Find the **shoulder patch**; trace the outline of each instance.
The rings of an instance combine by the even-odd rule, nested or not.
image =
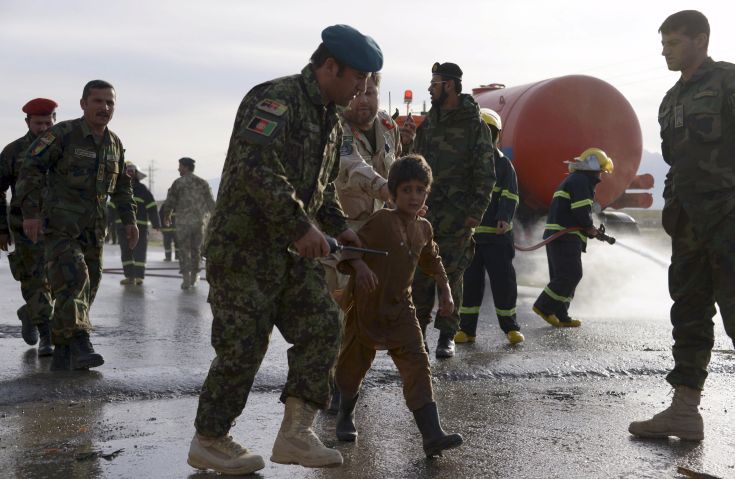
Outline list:
[[[270,137],[276,129],[278,125],[278,122],[266,119],[255,114],[252,119],[248,122],[246,128],[250,131],[266,137]]]
[[[352,154],[354,149],[353,142],[353,136],[344,136],[342,140],[342,144],[340,150],[340,156],[347,156]]]
[[[693,97],[694,100],[701,98],[708,97],[716,97],[719,95],[719,91],[715,90],[704,90],[695,94]]]
[[[288,109],[286,105],[275,100],[269,99],[264,99],[257,104],[256,108],[263,111],[276,116],[281,116],[285,114]]]
[[[47,131],[40,137],[36,141],[34,146],[31,151],[31,155],[36,156],[43,152],[43,151],[55,141],[56,137],[51,131]]]

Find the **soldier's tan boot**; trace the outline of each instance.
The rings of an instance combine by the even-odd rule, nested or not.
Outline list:
[[[187,272],[182,272],[182,280],[181,289],[185,290],[189,289],[191,285],[190,282],[190,274]]]
[[[218,438],[209,438],[196,434],[191,442],[187,460],[188,464],[197,469],[204,470],[213,470],[222,474],[233,475],[247,475],[264,468],[264,462],[261,456],[253,454],[233,440],[231,436],[225,436]]]
[[[629,432],[634,435],[645,438],[665,438],[671,436],[677,437],[683,440],[700,441],[704,439],[704,432],[703,419],[698,409],[701,397],[701,391],[681,385],[675,388],[672,404],[665,410],[655,415],[649,420],[632,422],[629,426]]]
[[[299,464],[306,467],[334,467],[339,466],[343,463],[343,459],[339,451],[326,447],[315,434],[312,428],[313,421],[317,411],[316,407],[298,398],[288,397],[286,401],[283,421],[274,444],[270,461],[282,464]]]

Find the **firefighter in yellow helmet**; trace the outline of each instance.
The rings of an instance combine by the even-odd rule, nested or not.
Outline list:
[[[550,280],[534,304],[533,311],[554,327],[580,327],[581,321],[570,318],[568,310],[576,288],[582,277],[582,266],[581,255],[586,249],[587,239],[596,237],[599,231],[594,227],[591,215],[596,185],[600,182],[602,173],[613,173],[613,161],[605,152],[598,148],[589,148],[580,155],[567,163],[570,173],[560,185],[554,194],[545,226],[544,239],[560,231],[570,228],[578,228],[563,235],[546,245],[546,249],[549,268]]]
[[[462,305],[459,310],[460,316],[460,328],[454,338],[456,344],[475,342],[478,319],[485,288],[485,270],[488,274],[496,313],[500,326],[511,344],[521,343],[524,339],[516,318],[516,308],[517,292],[516,273],[512,262],[515,255],[512,222],[519,201],[517,176],[511,161],[495,146],[495,161],[496,183],[492,191],[490,202],[480,224],[474,229],[475,253],[472,263],[464,273],[464,285]],[[487,108],[480,108],[480,115],[491,131],[494,145],[498,145],[498,138],[502,128],[502,121],[499,113]]]

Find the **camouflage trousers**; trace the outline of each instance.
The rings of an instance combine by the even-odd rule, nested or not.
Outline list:
[[[183,273],[198,273],[200,270],[201,250],[203,239],[203,227],[201,223],[191,224],[181,224],[177,223],[175,232],[176,246],[178,250],[180,270]]]
[[[102,245],[103,237],[98,238],[94,229],[85,229],[76,239],[47,233],[44,240],[48,281],[55,300],[55,307],[51,323],[52,329],[52,339],[55,344],[68,344],[75,333],[82,331],[90,332],[92,328],[89,317],[89,311],[98,290],[102,272]]]
[[[46,277],[44,255],[44,245],[42,241],[35,244],[14,232],[16,240],[15,251],[8,256],[9,263],[13,277],[20,282],[21,292],[26,303],[25,308],[34,325],[40,325],[50,321],[53,313],[53,300],[48,282]]]
[[[258,281],[251,270],[232,271],[231,265],[207,263],[207,277],[210,284],[209,300],[213,314],[211,343],[216,353],[200,395],[195,425],[200,434],[211,437],[224,436],[245,407],[256,374],[267,349],[273,326],[277,327],[287,342],[292,345],[288,350],[288,376],[280,398],[284,402],[288,396],[297,397],[321,407],[326,407],[330,397],[330,373],[338,353],[341,332],[336,305],[328,293],[322,266],[316,261],[296,257],[291,260],[281,280],[264,283]]]
[[[701,390],[704,386],[714,341],[714,324],[712,320],[716,312],[715,302],[718,306],[724,323],[725,330],[735,344],[735,256],[735,212],[731,212],[715,229],[711,237],[704,239],[697,238],[685,213],[679,217],[672,239],[672,260],[669,269],[669,292],[674,302],[670,313],[674,339],[673,354],[675,365],[666,380],[674,386],[682,385]]]
[[[459,329],[459,323],[460,319],[458,311],[462,304],[463,292],[463,277],[465,271],[472,261],[474,253],[474,240],[469,229],[466,235],[449,237],[434,237],[439,249],[439,253],[446,271],[455,307],[453,313],[447,316],[437,315],[435,321],[435,328],[439,330],[444,334],[454,336]],[[424,274],[421,270],[417,268],[412,285],[412,294],[420,327],[425,328],[432,320],[431,314],[435,304],[437,295],[435,281],[430,277]]]

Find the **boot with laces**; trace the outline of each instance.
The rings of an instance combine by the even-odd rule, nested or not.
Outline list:
[[[187,461],[190,466],[200,470],[213,470],[224,475],[245,475],[263,469],[265,465],[262,457],[251,453],[245,448],[233,440],[232,436],[225,436],[217,438],[209,438],[196,433],[191,442]]]
[[[271,461],[282,464],[299,464],[305,467],[334,467],[339,466],[343,463],[343,459],[339,451],[326,447],[315,434],[312,428],[313,421],[317,411],[315,406],[295,397],[287,397],[283,421],[273,447]]]
[[[645,438],[665,438],[671,436],[677,437],[683,440],[700,441],[704,439],[704,430],[703,419],[698,409],[701,398],[701,391],[686,386],[680,385],[675,388],[671,405],[663,411],[655,415],[651,419],[642,421],[634,421],[629,426],[629,432],[634,435]]]

